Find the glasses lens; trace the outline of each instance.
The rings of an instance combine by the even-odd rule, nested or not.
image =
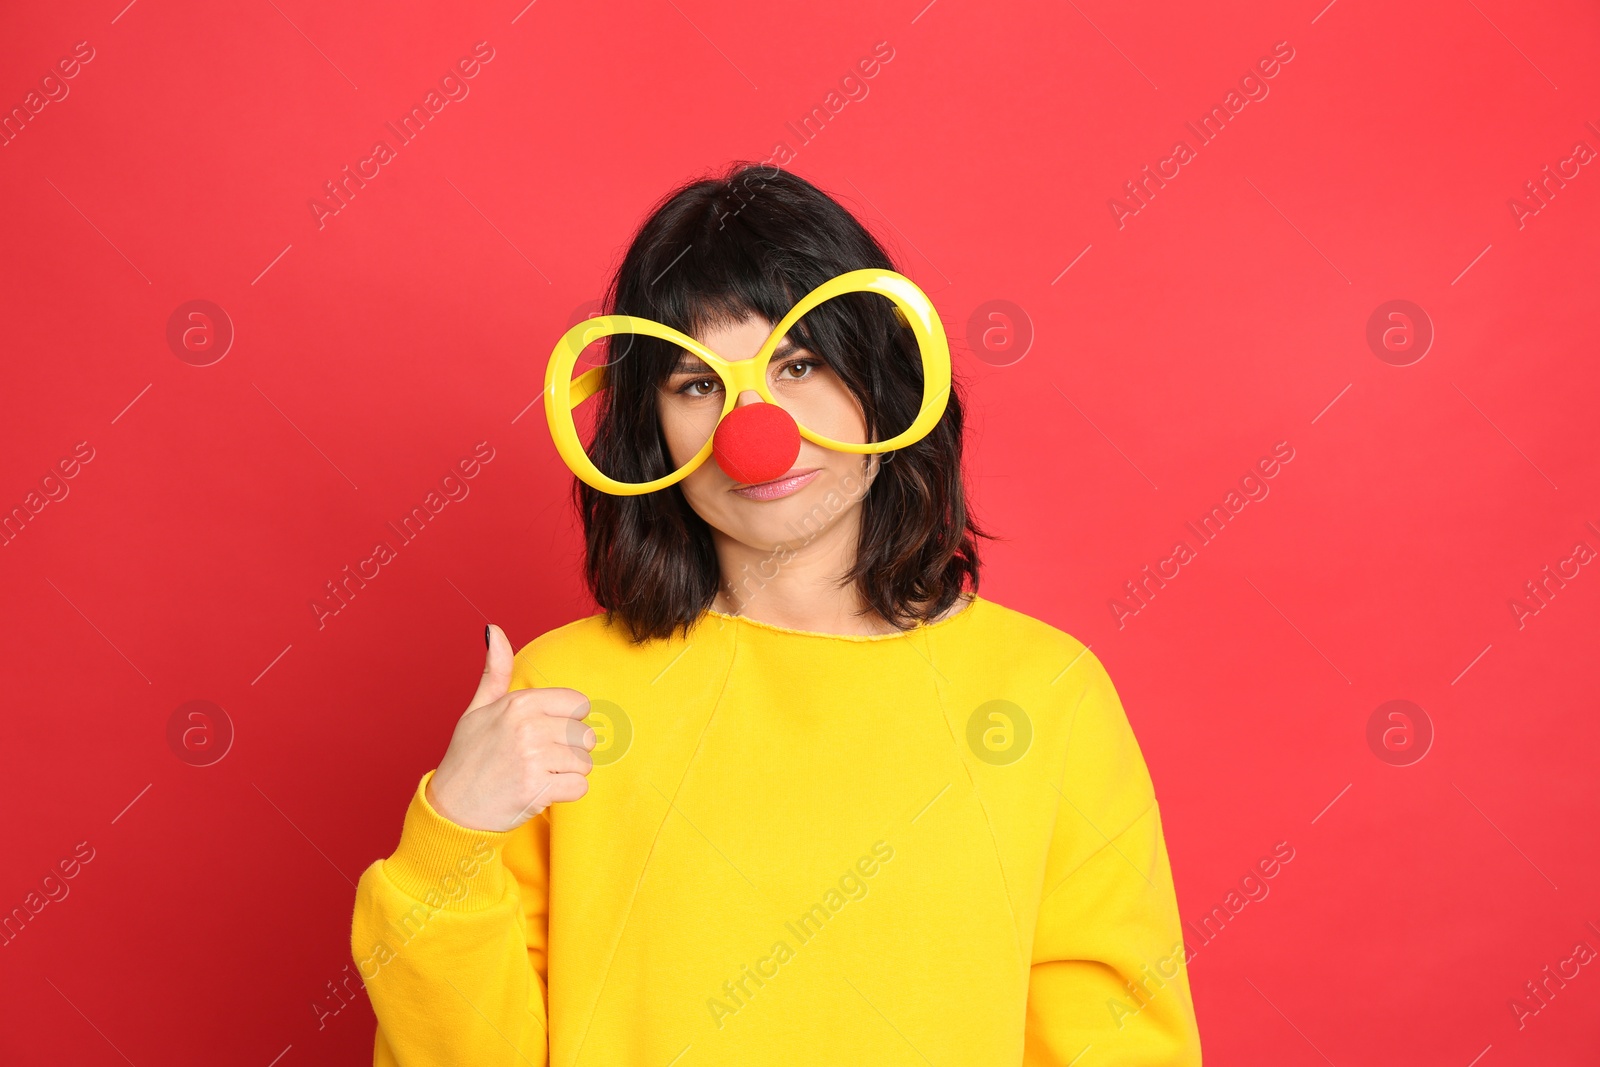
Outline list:
[[[676,470],[693,459],[713,436],[720,422],[726,398],[726,385],[718,374],[697,355],[683,348],[671,346],[672,371],[657,386],[656,406],[667,453],[663,461],[670,470]]]
[[[811,314],[849,315],[834,322],[834,328],[822,332],[829,336],[860,337],[863,333],[860,323],[886,320],[893,323],[893,341],[873,341],[868,351],[858,342],[853,350],[833,353],[838,370],[822,355],[802,347],[774,356],[766,371],[771,396],[804,428],[839,442],[856,443],[888,440],[910,429],[921,408],[921,362],[914,336],[895,316],[895,304],[879,293],[844,293],[819,305]],[[857,392],[875,398],[872,433],[867,432],[867,407],[846,382],[854,378]],[[789,334],[797,346],[804,343],[796,333]],[[882,330],[872,330],[867,336],[882,338]]]
[[[572,408],[571,414],[579,443],[585,453],[601,472],[611,478],[624,481],[643,480],[630,476],[627,465],[619,463],[613,458],[618,452],[616,448],[607,449],[603,441],[597,441],[598,421],[609,390],[601,388]],[[571,375],[574,382],[589,372],[603,367],[610,375],[621,369],[621,360],[635,338],[629,334],[604,335],[580,348]],[[592,314],[578,317],[578,321],[597,316]]]
[[[675,472],[695,456],[715,432],[722,409],[724,387],[718,375],[695,355],[669,341],[625,330],[599,339],[580,351],[573,372],[574,379],[594,367],[607,367],[608,380],[625,382],[624,393],[630,392],[637,375],[653,381],[663,365],[673,368],[640,410],[618,411],[611,415],[612,433],[600,435],[603,406],[613,403],[610,389],[603,389],[580,403],[571,411],[580,446],[595,467],[608,478],[631,485],[651,481]],[[649,425],[651,404],[662,427],[661,441],[639,428]]]

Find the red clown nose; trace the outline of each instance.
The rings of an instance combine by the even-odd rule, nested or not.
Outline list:
[[[799,454],[802,440],[795,420],[779,405],[762,402],[735,407],[720,423],[713,438],[713,455],[720,468],[732,479],[747,486],[777,479],[792,468]]]

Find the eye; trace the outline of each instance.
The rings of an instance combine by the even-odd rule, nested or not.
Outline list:
[[[676,393],[694,398],[705,397],[712,395],[721,387],[720,379],[713,377],[692,379],[684,383],[675,390]],[[701,391],[700,386],[710,386],[709,390]]]
[[[825,365],[820,359],[804,358],[786,362],[780,370],[780,375],[786,375],[796,368],[801,368],[803,373],[785,378],[790,381],[799,381],[811,376],[810,371],[820,368]]]

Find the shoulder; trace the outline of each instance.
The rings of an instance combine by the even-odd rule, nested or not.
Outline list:
[[[603,614],[595,614],[549,629],[522,646],[515,654],[510,689],[518,689],[571,684],[552,680],[551,673],[568,674],[585,661],[608,652],[614,656],[616,635]]]
[[[1110,684],[1104,665],[1087,644],[1072,634],[1045,621],[990,599],[980,597],[971,606],[971,626],[958,638],[962,643],[971,645],[983,660],[1004,671],[1047,686],[1056,691],[1077,693],[1087,684]]]
[[[1139,798],[1150,794],[1149,778],[1137,741],[1118,692],[1104,664],[1088,644],[1052,624],[991,601],[979,601],[969,640],[974,648],[982,650],[975,658],[982,691],[1002,694],[1028,718],[1040,744],[1069,765],[1069,777],[1110,793],[1122,789]]]
[[[660,663],[679,653],[684,642],[681,638],[633,643],[625,626],[600,612],[550,629],[523,645],[515,654],[510,689],[561,686],[582,689],[599,676],[621,680],[631,673],[644,672],[648,675],[660,670]]]

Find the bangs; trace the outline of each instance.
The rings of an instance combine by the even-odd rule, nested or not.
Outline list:
[[[646,229],[659,230],[635,248],[640,262],[631,266],[636,284],[618,287],[614,313],[647,317],[697,338],[720,326],[732,326],[758,315],[774,326],[808,293],[837,274],[859,266],[889,265],[867,262],[846,265],[829,262],[830,257],[795,247],[794,218],[784,218],[779,194],[751,170],[740,186],[718,181],[693,183],[660,208]],[[840,320],[845,302],[835,299],[805,315],[789,332],[804,347],[822,356],[813,328],[821,319]],[[660,363],[671,364],[671,359],[663,353]]]

